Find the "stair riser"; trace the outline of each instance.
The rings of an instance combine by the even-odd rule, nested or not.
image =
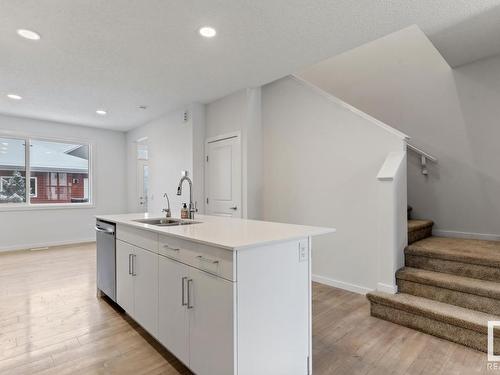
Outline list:
[[[431,271],[439,272],[489,281],[500,282],[500,268],[491,267],[464,263],[421,256],[406,254],[405,257],[405,262],[407,267],[419,268]]]
[[[499,315],[500,310],[500,300],[492,298],[457,291],[434,286],[417,283],[416,282],[398,279],[397,283],[399,292],[413,295],[441,302],[491,314]]]
[[[422,332],[466,346],[480,351],[487,352],[487,335],[482,333],[435,320],[419,315],[414,314],[391,307],[374,303],[371,303],[371,315],[394,323],[418,330]],[[494,347],[497,355],[500,354],[500,338],[495,338],[495,342]]]
[[[432,236],[432,226],[429,226],[424,228],[416,230],[410,231],[408,231],[408,244],[412,244],[413,243],[424,239],[428,237]]]

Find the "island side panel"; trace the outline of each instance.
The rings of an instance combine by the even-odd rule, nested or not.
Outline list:
[[[252,375],[257,374],[268,375],[306,375],[308,371],[308,357],[310,357],[311,338],[310,253],[310,243],[308,237],[303,239],[256,247],[237,251],[237,327],[238,375]]]

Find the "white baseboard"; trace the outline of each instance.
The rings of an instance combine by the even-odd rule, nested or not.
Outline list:
[[[391,285],[382,283],[378,283],[377,286],[377,291],[383,292],[391,294],[396,294],[398,290],[397,286],[395,285]]]
[[[434,236],[447,237],[455,238],[472,239],[485,240],[496,241],[500,241],[500,235],[496,234],[487,234],[467,232],[463,232],[446,230],[441,230],[437,229],[432,231]]]
[[[368,288],[350,283],[337,280],[318,275],[312,274],[312,281],[316,282],[341,289],[360,294],[366,294],[374,290],[369,288]]]
[[[75,244],[95,242],[95,238],[88,239],[84,239],[67,241],[59,241],[40,243],[22,244],[10,246],[4,246],[0,247],[0,252],[15,251],[21,250],[25,250],[49,247],[69,245]]]

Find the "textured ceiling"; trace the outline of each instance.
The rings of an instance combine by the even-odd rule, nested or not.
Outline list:
[[[0,113],[31,117],[120,130],[127,130],[193,101],[207,102],[244,87],[260,85],[294,72],[301,68],[416,23],[432,40],[451,65],[457,65],[500,52],[498,19],[500,0],[400,0],[384,1],[362,0],[140,0],[25,0],[0,2]],[[15,31],[20,28],[32,29],[42,34],[42,40],[35,42],[19,38]],[[202,39],[196,30],[203,25],[215,26],[219,34],[213,39]],[[11,101],[4,96],[11,92],[24,96],[22,101]],[[105,108],[109,114],[103,117],[95,114],[97,108]],[[139,105],[148,105],[147,110],[139,109]]]

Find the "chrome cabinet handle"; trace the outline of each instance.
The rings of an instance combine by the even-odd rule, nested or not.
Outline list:
[[[191,286],[193,283],[193,279],[188,279],[187,282],[187,308],[189,309],[193,309],[194,307],[191,301],[191,296],[192,298],[191,291]]]
[[[162,246],[166,249],[167,249],[178,252],[179,250],[180,252],[180,248],[175,248],[171,247],[167,244],[165,244]]]
[[[182,277],[181,281],[182,287],[182,297],[181,305],[183,306],[185,306],[189,303],[185,302],[185,281],[189,278],[187,277]]]
[[[132,275],[132,271],[131,269],[132,265],[132,261],[131,260],[132,254],[129,254],[129,275]]]
[[[214,260],[208,259],[200,255],[198,255],[197,258],[201,261],[202,261],[214,264],[218,264],[221,262],[218,260]]]
[[[137,276],[136,272],[135,267],[136,254],[132,254],[132,276]]]

